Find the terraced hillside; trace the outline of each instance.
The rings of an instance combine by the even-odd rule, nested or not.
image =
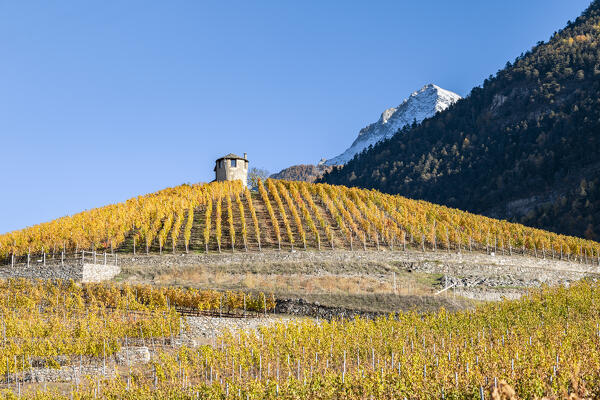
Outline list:
[[[596,399],[600,397],[600,355],[598,322],[600,317],[600,284],[582,281],[571,287],[544,288],[530,293],[520,300],[485,304],[469,310],[449,312],[445,309],[423,315],[412,312],[397,312],[374,319],[360,318],[333,321],[304,319],[294,320],[269,315],[268,303],[253,302],[254,313],[241,312],[249,295],[162,288],[111,284],[77,285],[72,282],[34,282],[23,280],[0,281],[0,309],[3,313],[3,339],[0,344],[0,395],[6,399],[241,399],[291,400],[304,399],[488,399]],[[222,303],[225,309],[233,308],[243,315],[255,315],[263,307],[260,318],[214,318],[191,316],[189,311],[221,308]],[[216,330],[212,324],[228,328]],[[181,315],[182,305],[188,312]]]
[[[477,251],[501,254],[523,254],[541,258],[565,259],[591,264],[599,264],[600,244],[588,240],[556,234],[428,203],[368,190],[321,184],[269,180],[260,183],[257,192],[251,192],[239,182],[229,182],[179,186],[34,226],[0,235],[0,256],[7,263],[18,263],[35,254],[57,255],[82,251],[113,252],[140,254],[199,252],[258,252],[264,249],[329,251],[342,249],[358,251],[391,250]]]

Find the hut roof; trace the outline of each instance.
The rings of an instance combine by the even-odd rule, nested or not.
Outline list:
[[[243,157],[241,157],[232,153],[227,154],[227,155],[217,159],[216,161],[219,161],[225,159],[236,159],[245,160],[245,158]]]

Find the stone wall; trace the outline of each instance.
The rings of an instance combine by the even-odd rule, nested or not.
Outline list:
[[[358,317],[372,319],[382,316],[388,315],[390,313],[363,311],[361,310],[349,309],[342,307],[330,307],[308,302],[302,299],[278,299],[276,305],[275,311],[278,313],[299,316],[306,316],[328,320],[337,319],[351,319]]]
[[[151,355],[148,347],[144,346],[128,346],[130,347],[125,347],[115,354],[115,358],[118,365],[133,365],[143,363],[147,363],[151,360]]]
[[[47,280],[51,279],[72,280],[79,282],[98,282],[112,279],[121,272],[120,266],[99,264],[85,263],[81,264],[77,263],[54,264],[44,266],[40,264],[21,265],[9,266],[0,266],[0,278],[16,278],[39,279]]]
[[[0,278],[17,278],[40,279],[58,279],[67,280],[72,279],[76,281],[81,281],[83,277],[83,269],[81,265],[72,264],[58,265],[49,265],[45,266],[37,264],[31,264],[30,266],[18,265],[12,267],[9,265],[0,267]]]
[[[121,268],[116,265],[110,265],[85,263],[82,267],[82,277],[81,281],[85,283],[88,282],[100,282],[112,279],[121,272]]]
[[[51,368],[34,368],[24,373],[23,381],[27,382],[80,382],[87,376],[103,376],[112,377],[116,374],[114,368],[108,368],[104,369],[102,365],[85,365],[81,366],[63,366],[57,369]]]

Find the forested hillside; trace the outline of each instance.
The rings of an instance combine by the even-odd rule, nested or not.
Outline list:
[[[600,57],[600,1],[596,0],[578,19],[553,35],[548,42],[542,42],[475,88],[466,99],[420,124],[405,128],[393,137],[362,153],[340,169],[332,171],[320,179],[324,182],[369,188],[426,200],[558,232],[595,239],[600,239],[600,182],[598,172],[600,168]]]

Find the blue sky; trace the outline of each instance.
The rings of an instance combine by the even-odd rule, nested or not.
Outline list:
[[[316,162],[322,157],[333,157],[348,147],[362,127],[376,120],[384,109],[398,104],[412,92],[430,82],[463,95],[538,41],[545,40],[584,10],[590,0],[421,1],[315,2],[179,1],[55,1],[0,1],[0,139],[3,183],[0,198],[0,233],[183,183],[212,180],[214,159],[224,154],[248,152],[251,164],[276,172],[289,165]]]

